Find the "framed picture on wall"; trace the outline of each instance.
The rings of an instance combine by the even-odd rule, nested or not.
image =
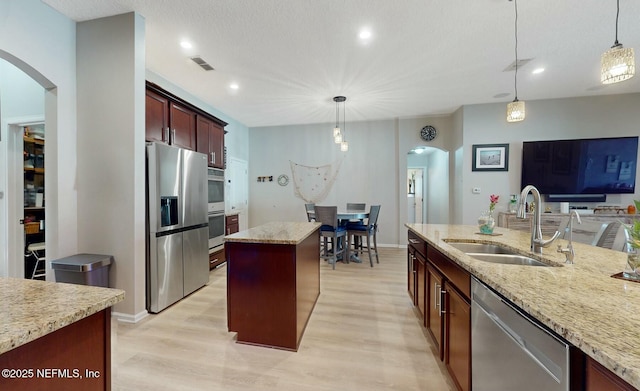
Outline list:
[[[472,160],[472,171],[508,171],[508,164],[509,144],[481,144],[472,146],[473,155]]]

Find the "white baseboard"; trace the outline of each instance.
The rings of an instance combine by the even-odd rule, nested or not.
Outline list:
[[[146,310],[134,315],[117,312],[112,312],[112,317],[116,319],[117,321],[125,323],[136,323],[147,317],[149,314]]]

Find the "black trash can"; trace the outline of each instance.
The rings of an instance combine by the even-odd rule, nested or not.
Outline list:
[[[51,264],[55,274],[55,278],[56,282],[71,283],[85,285],[104,287],[109,287],[109,267],[113,261],[113,256],[109,255],[93,254],[77,254],[71,256],[52,261]]]

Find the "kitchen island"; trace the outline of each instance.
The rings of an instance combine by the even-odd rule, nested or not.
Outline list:
[[[640,388],[640,345],[636,344],[640,323],[640,283],[610,277],[624,270],[626,259],[625,253],[577,243],[573,243],[576,254],[574,264],[566,264],[564,255],[556,252],[556,244],[566,245],[566,241],[561,239],[544,249],[542,256],[529,252],[530,233],[500,228],[496,228],[494,232],[497,236],[479,235],[477,226],[406,224],[410,234],[414,234],[462,268],[489,286],[583,352],[586,357],[586,390],[592,389],[588,384],[600,384],[596,378],[613,374],[626,382],[620,389]],[[493,263],[477,260],[448,244],[452,241],[464,241],[499,244],[553,266],[549,267],[536,267]],[[600,367],[608,369],[607,373],[601,372]]]
[[[305,328],[320,293],[319,254],[320,239],[319,234],[320,223],[310,222],[274,222],[230,235],[225,237],[225,254],[227,265],[227,288],[228,328],[230,332],[237,332],[237,342],[278,348],[297,351]]]
[[[124,299],[124,291],[113,289],[89,286],[10,278],[0,278],[0,371],[0,390],[111,390],[111,307]]]

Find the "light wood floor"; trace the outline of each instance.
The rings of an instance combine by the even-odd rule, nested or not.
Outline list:
[[[113,390],[277,390],[281,391],[420,390],[438,391],[455,390],[444,366],[435,356],[432,343],[420,324],[406,292],[406,249],[380,248],[380,263],[371,268],[367,262],[360,264],[337,264],[335,271],[323,261],[321,265],[321,293],[303,336],[298,353],[235,343],[235,334],[227,332],[226,307],[226,270],[223,266],[211,272],[209,285],[159,314],[149,316],[137,324],[118,323],[113,352]]]

